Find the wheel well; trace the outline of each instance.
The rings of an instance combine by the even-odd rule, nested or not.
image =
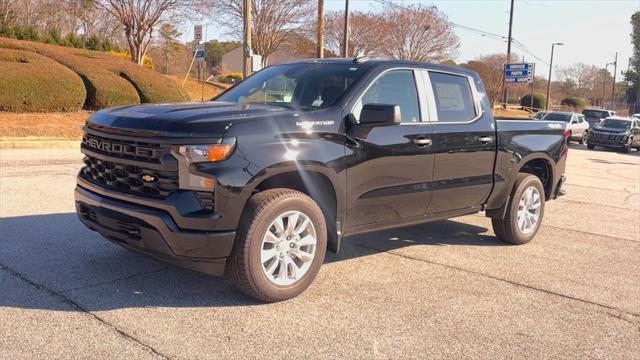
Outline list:
[[[543,185],[545,192],[545,199],[549,200],[551,193],[553,180],[553,176],[552,169],[550,164],[547,160],[540,158],[529,161],[522,166],[520,170],[521,173],[528,173],[537,176],[541,181]]]
[[[269,178],[263,181],[255,188],[255,192],[260,192],[271,189],[278,188],[285,188],[299,191],[311,197],[318,205],[321,209],[326,219],[329,247],[332,251],[337,251],[337,230],[336,226],[337,216],[337,199],[334,187],[329,179],[324,175],[320,173],[311,171],[303,172],[289,172],[276,175]]]

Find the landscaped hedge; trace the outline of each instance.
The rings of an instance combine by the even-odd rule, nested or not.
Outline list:
[[[31,49],[39,54],[50,58],[70,69],[79,75],[82,79],[86,88],[87,95],[84,108],[95,110],[114,106],[140,103],[140,99],[136,90],[127,80],[104,68],[101,59],[106,56],[98,52],[94,53],[82,50],[37,43],[19,41],[0,37],[0,47],[9,47]],[[84,56],[77,56],[83,53]]]
[[[82,78],[86,88],[87,95],[84,107],[88,109],[101,109],[107,107],[130,104],[186,101],[188,99],[184,91],[172,80],[151,70],[146,69],[133,63],[104,53],[79,49],[71,49],[45,44],[22,41],[0,37],[0,48],[14,48],[32,51],[52,59],[74,71]]]
[[[561,102],[561,105],[571,106],[575,108],[584,108],[588,105],[585,99],[578,97],[566,97],[568,98],[564,98]]]
[[[541,94],[535,93],[533,96],[533,108],[542,109],[545,107],[547,101],[546,96]],[[520,105],[527,107],[528,107],[532,106],[531,103],[531,94],[528,94],[523,96],[520,100]]]
[[[78,75],[64,66],[46,57],[28,51],[0,48],[0,111],[21,112],[46,112],[77,111],[82,109],[86,96],[85,86]]]
[[[126,79],[136,88],[139,94],[141,102],[146,103],[185,102],[189,100],[188,94],[172,80],[168,77],[142,67],[134,63],[110,57],[105,62],[105,68],[109,69]]]

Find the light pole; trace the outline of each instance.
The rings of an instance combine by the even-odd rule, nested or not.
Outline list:
[[[343,35],[343,44],[342,55],[345,59],[348,55],[349,37],[349,19],[350,15],[349,8],[349,0],[345,0],[344,26]]]
[[[613,65],[613,63],[606,63],[605,66],[605,70],[603,74],[603,91],[601,107],[604,109],[605,107],[605,100],[606,82],[606,76],[608,73],[608,67],[609,65]]]
[[[550,88],[552,72],[553,64],[554,48],[556,45],[561,46],[565,43],[561,43],[557,42],[558,43],[552,43],[551,55],[550,59],[549,74],[547,89],[546,99],[545,110],[548,110],[549,105],[550,101]]]

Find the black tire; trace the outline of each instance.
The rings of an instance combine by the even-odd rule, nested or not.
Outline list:
[[[543,185],[537,176],[525,173],[519,173],[515,182],[504,218],[502,219],[492,218],[492,225],[496,236],[501,240],[510,243],[519,245],[528,243],[533,239],[538,231],[544,216],[545,195]],[[528,234],[524,234],[518,227],[517,220],[517,213],[520,200],[525,190],[531,187],[535,187],[538,191],[541,197],[539,218],[532,232]]]
[[[580,140],[579,139],[579,144],[581,144],[581,145],[585,143],[587,139],[588,133],[587,131],[584,131]]]
[[[323,262],[326,250],[327,238],[327,226],[322,212],[318,205],[308,196],[300,192],[287,189],[273,189],[258,193],[250,199],[242,216],[232,252],[227,265],[227,275],[234,285],[247,295],[264,302],[276,302],[290,299],[297,296],[307,289],[314,280]],[[313,224],[316,231],[317,242],[315,255],[309,268],[305,274],[293,284],[286,286],[279,286],[270,281],[263,271],[260,256],[262,248],[262,239],[273,221],[281,214],[294,210],[299,211],[307,215]]]
[[[629,138],[626,145],[622,148],[622,152],[625,153],[629,153],[633,143],[633,139],[634,138],[630,137]]]
[[[587,144],[587,148],[592,150],[593,149],[595,148],[595,145],[591,144]]]

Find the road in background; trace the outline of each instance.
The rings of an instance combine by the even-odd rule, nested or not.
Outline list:
[[[73,190],[82,155],[76,150],[1,150],[0,160],[0,358],[194,358],[253,357],[370,358],[403,357],[407,358],[442,357],[496,358],[505,357],[637,358],[640,347],[640,152],[621,154],[610,151],[590,151],[581,146],[572,146],[568,160],[566,196],[547,204],[544,222],[534,242],[523,246],[507,246],[496,239],[487,218],[478,215],[348,238],[339,257],[329,253],[317,280],[301,297],[278,304],[260,304],[242,295],[222,279],[210,277],[168,265],[117,247],[81,225],[74,212]]]

